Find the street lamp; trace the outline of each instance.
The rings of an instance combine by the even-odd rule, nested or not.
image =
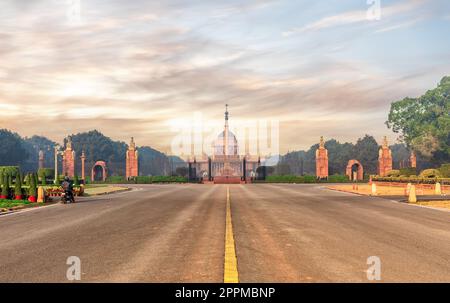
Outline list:
[[[63,152],[61,150],[61,146],[58,144],[56,144],[54,148],[54,154],[55,160],[54,158],[55,166],[55,175],[54,184],[57,184],[58,172],[58,155],[63,155]]]

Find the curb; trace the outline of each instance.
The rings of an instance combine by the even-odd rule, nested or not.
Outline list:
[[[42,203],[38,203],[43,205],[31,207],[23,207],[12,209],[13,208],[8,209],[6,208],[0,209],[0,217],[13,214],[20,213],[37,210],[40,209],[52,206],[58,205],[60,203],[46,203],[48,204]],[[6,211],[3,210],[7,209],[6,210]]]
[[[81,197],[90,197],[101,196],[113,194],[129,191],[133,190],[131,189],[133,188],[124,188],[119,190],[110,192],[103,192],[92,194],[86,194]]]

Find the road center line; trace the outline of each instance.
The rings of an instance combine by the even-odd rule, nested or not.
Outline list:
[[[237,264],[237,259],[234,239],[232,223],[231,210],[231,203],[229,186],[227,186],[227,191],[226,214],[226,226],[225,245],[224,280],[225,283],[239,283],[239,278]]]

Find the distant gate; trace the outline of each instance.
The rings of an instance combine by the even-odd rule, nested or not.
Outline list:
[[[108,171],[107,170],[107,166],[105,161],[97,161],[94,165],[92,169],[92,181],[101,181],[105,182],[108,176],[107,175]]]
[[[364,172],[362,164],[357,160],[353,160],[355,159],[349,161],[346,170],[346,174],[349,178],[351,180],[363,180],[364,178]],[[353,172],[356,172],[356,176],[354,176]]]

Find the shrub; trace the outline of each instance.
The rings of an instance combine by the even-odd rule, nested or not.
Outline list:
[[[4,174],[10,175],[14,177],[15,177],[20,174],[19,173],[20,171],[18,166],[0,166],[0,174],[6,175]]]
[[[139,176],[135,178],[135,180],[137,184],[148,184],[152,183],[152,177],[146,176]]]
[[[29,177],[30,183],[29,192],[29,196],[31,197],[35,197],[37,196],[37,192],[36,175],[34,174],[30,174]]]
[[[304,183],[315,183],[316,181],[316,177],[314,176],[309,175],[305,175],[304,178]]]
[[[55,185],[59,186],[61,184],[60,177],[61,176],[56,176],[55,183],[54,181]]]
[[[415,175],[417,174],[416,169],[417,168],[409,167],[407,168],[401,168],[399,171],[401,176],[408,176]]]
[[[388,177],[399,177],[401,174],[400,170],[391,170],[387,172],[386,175]]]
[[[15,196],[22,196],[22,184],[20,176],[17,179],[16,177],[16,181],[14,190]]]
[[[348,182],[349,180],[348,176],[344,175],[332,175],[328,177],[328,182],[333,183],[341,183]]]
[[[450,178],[450,163],[446,163],[448,164],[442,164],[439,170],[442,176],[442,177],[446,178]]]
[[[121,176],[111,176],[107,178],[107,183],[119,184],[128,182],[125,177]]]
[[[73,185],[75,186],[79,186],[80,184],[79,183],[79,179],[77,175],[74,176],[74,181]]]
[[[289,175],[274,175],[270,176],[267,176],[265,180],[266,182],[271,183],[314,183],[318,182],[316,177],[315,176],[307,175],[303,176]]]
[[[441,174],[439,170],[435,169],[425,169],[420,173],[419,177],[424,178],[437,178],[441,177]]]
[[[43,175],[46,178],[53,178],[55,174],[55,170],[50,168],[42,168],[38,170],[38,175],[41,179]]]
[[[8,176],[4,175],[2,185],[2,196],[7,197],[9,196],[9,188],[10,186],[8,181],[8,179],[9,181]]]

